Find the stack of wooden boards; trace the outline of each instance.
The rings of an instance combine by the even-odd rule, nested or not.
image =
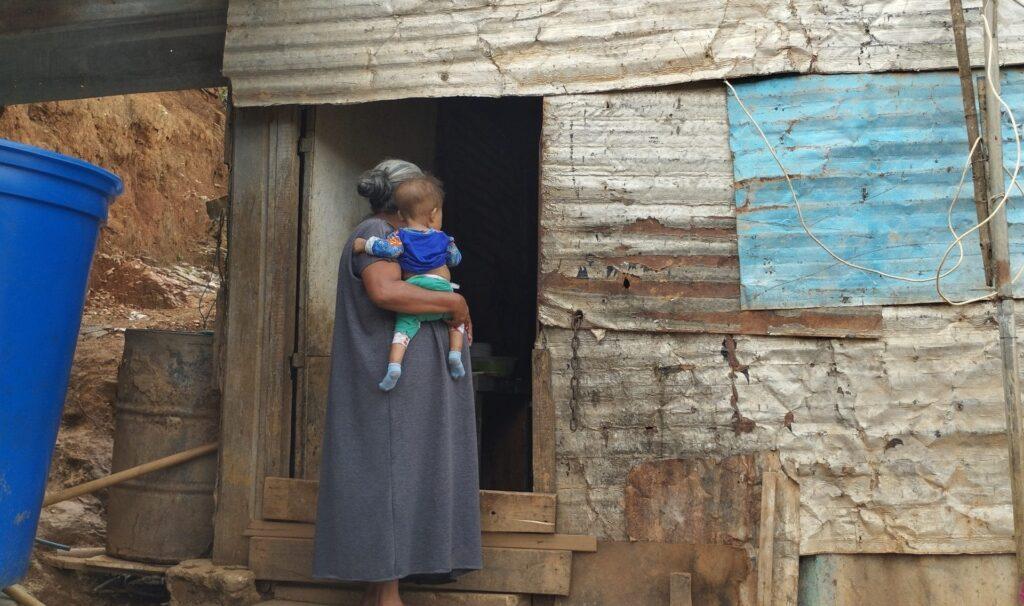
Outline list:
[[[592,552],[597,550],[597,540],[592,536],[555,534],[556,498],[553,494],[481,491],[480,496],[484,569],[460,577],[456,582],[436,588],[447,591],[488,592],[511,594],[569,595],[573,552]],[[249,566],[259,580],[279,582],[277,594],[281,597],[300,594],[326,600],[334,600],[342,590],[330,589],[321,584],[315,587],[299,586],[318,582],[311,578],[314,526],[318,485],[315,481],[281,478],[266,478],[260,520],[252,521],[246,533],[250,538]]]

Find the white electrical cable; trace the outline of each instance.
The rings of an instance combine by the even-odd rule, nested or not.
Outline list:
[[[790,175],[783,164],[776,151],[756,120],[743,102],[736,90],[728,80],[723,80],[738,104],[756,129],[785,178],[793,200],[801,226],[807,235],[821,248],[838,262],[858,270],[895,280],[912,283],[934,282],[939,296],[946,302],[952,305],[963,305],[995,297],[995,292],[964,301],[957,302],[946,298],[941,289],[941,279],[951,274],[959,268],[964,258],[963,239],[989,222],[1005,204],[1014,186],[1024,193],[1017,181],[1021,166],[1021,140],[1015,118],[1011,109],[997,92],[994,96],[1006,111],[1012,124],[1017,156],[1010,183],[1000,201],[984,219],[962,234],[958,234],[952,224],[952,212],[959,199],[972,158],[981,139],[976,140],[971,147],[956,191],[947,211],[947,226],[954,239],[946,250],[938,266],[934,277],[918,278],[896,275],[849,261],[836,253],[825,244],[811,231],[804,218],[801,206]],[[992,37],[989,24],[986,17],[982,15],[986,39],[990,42],[990,50],[986,68],[987,77],[992,78]],[[952,268],[943,274],[942,269],[954,246],[958,248],[959,258]],[[1024,267],[1013,277],[1014,282],[1024,273]]]
[[[854,263],[837,254],[819,239],[811,230],[805,220],[800,202],[792,182],[791,176],[779,157],[775,149],[733,86],[728,80],[724,80],[725,84],[729,88],[738,104],[747,116],[765,143],[769,152],[782,172],[792,197],[801,227],[812,240],[835,260],[852,268],[883,277],[911,283],[923,283],[932,282],[935,278],[914,278],[892,274],[873,268]],[[964,257],[961,246],[960,260],[943,277],[947,276],[958,268]],[[954,237],[957,235],[950,223],[949,227]]]
[[[1017,123],[1012,110],[1000,94],[992,87],[992,92],[998,102],[1005,110],[1010,120],[1016,149],[1016,159],[1009,186],[1005,190],[999,202],[984,219],[962,234],[954,234],[955,239],[946,250],[936,270],[935,282],[937,294],[949,305],[960,306],[992,298],[997,295],[994,291],[980,296],[960,301],[954,301],[948,298],[941,290],[941,269],[953,247],[957,245],[961,246],[961,259],[962,257],[962,240],[966,237],[986,224],[1000,211],[1007,201],[1015,185],[1021,168],[1022,156],[1022,145]],[[994,44],[989,22],[983,12],[982,17],[985,38],[988,42],[989,52],[986,58],[986,77],[988,82],[994,82],[992,70]],[[1019,278],[1022,272],[1018,272],[1011,280],[1011,284]],[[1000,132],[997,137],[1001,146],[1002,137]]]

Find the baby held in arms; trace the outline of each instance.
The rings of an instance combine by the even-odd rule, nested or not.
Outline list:
[[[440,182],[431,175],[404,180],[395,190],[394,198],[405,226],[383,238],[355,239],[353,249],[355,253],[397,260],[403,272],[403,279],[411,284],[430,290],[450,292],[454,290],[449,269],[461,263],[461,254],[451,237],[441,231],[443,194]],[[416,336],[422,322],[448,319],[446,314],[406,314],[397,314],[386,374],[379,384],[380,390],[389,391],[395,387],[402,373],[402,362],[410,340]],[[465,375],[462,356],[464,325],[449,328],[449,341],[448,367],[451,377],[458,379]]]

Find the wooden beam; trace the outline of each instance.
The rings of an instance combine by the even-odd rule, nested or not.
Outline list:
[[[551,353],[545,349],[534,349],[532,360],[532,448],[533,470],[533,489],[537,492],[555,493],[557,488],[556,475],[555,431],[555,408],[551,380]]]
[[[597,550],[597,537],[586,535],[552,534],[544,533],[482,532],[482,544],[486,547],[561,550],[581,552],[593,552]],[[315,532],[315,524],[306,523],[280,522],[261,520],[251,522],[245,534],[250,537],[257,537],[313,539]]]
[[[481,527],[484,532],[514,532],[555,533],[556,499],[554,494],[510,492],[481,490],[480,495]],[[277,477],[267,477],[264,484],[262,518],[266,520],[315,523],[318,486],[316,481]]]
[[[953,32],[966,126],[968,151],[980,137],[979,126],[971,64],[967,39],[964,12],[961,0],[949,0]],[[979,144],[971,160],[972,174],[977,221],[984,221],[989,214],[988,187],[986,172],[985,146]],[[993,285],[993,263],[989,227],[985,224],[978,231],[986,284]]]
[[[445,590],[543,594],[550,595],[568,595],[570,583],[572,552],[547,550],[492,548],[486,546],[483,550],[483,569],[461,576],[454,582],[443,586]],[[253,537],[250,542],[249,566],[258,580],[304,582],[316,582],[311,576],[313,557],[313,541],[308,539]]]
[[[670,606],[693,606],[692,600],[691,574],[686,572],[670,573]]]
[[[221,443],[213,560],[219,564],[245,564],[248,553],[244,531],[261,509],[263,477],[289,474],[291,452],[292,376],[289,359],[294,347],[297,277],[299,188],[298,167],[299,110],[294,107],[282,107],[236,110],[233,114],[227,293],[224,383],[222,402]]]

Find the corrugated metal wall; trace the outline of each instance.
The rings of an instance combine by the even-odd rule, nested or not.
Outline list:
[[[862,309],[785,312],[741,312],[731,165],[724,88],[721,84],[668,90],[545,98],[542,150],[541,215],[540,319],[545,325],[569,327],[573,310],[583,309],[588,326],[621,330],[871,336],[879,334],[880,316],[876,310]]]
[[[742,319],[773,312],[740,312],[733,216],[733,184],[724,87],[717,85],[623,93],[546,98],[542,159],[541,346],[551,351],[556,415],[560,532],[591,533],[613,540],[629,540],[630,509],[624,498],[630,472],[648,462],[684,457],[718,457],[778,448],[787,474],[800,484],[801,515],[797,538],[802,553],[1000,553],[1013,548],[996,328],[989,305],[871,307],[874,339],[800,338],[726,335],[749,331]],[[581,308],[596,327],[581,334],[580,430],[570,431],[570,310]],[[686,528],[686,512],[664,510],[659,521],[665,528]],[[731,320],[712,322],[704,315],[712,304]],[[811,334],[817,323],[793,322],[794,334]],[[833,317],[833,330],[854,318]]]
[[[816,236],[843,258],[890,273],[917,279],[931,279],[952,238],[946,224],[948,206],[955,192],[968,150],[959,80],[955,72],[780,77],[736,85],[736,90],[775,147],[792,178],[808,225]],[[826,306],[941,302],[933,282],[909,283],[881,277],[839,264],[814,242],[801,227],[787,183],[754,126],[731,95],[729,99],[730,143],[733,150],[743,309],[809,308]],[[964,241],[965,260],[960,268],[941,281],[946,296],[963,300],[989,291],[985,286],[977,232]],[[1004,70],[1003,95],[1024,121],[1024,70]],[[961,233],[977,222],[970,173],[952,221]],[[1020,193],[1014,190],[1010,210],[1012,252],[1017,263],[1024,248],[1024,210],[1019,209]],[[1005,159],[1009,171],[1017,157],[1007,122]],[[952,269],[958,257],[955,250],[944,269]]]
[[[597,0],[584,2],[435,0],[407,3],[330,0],[231,0],[224,66],[233,84],[236,104],[244,106],[295,103],[344,103],[414,97],[454,96],[545,95],[625,89],[756,74],[914,70],[956,67],[946,0],[906,2],[851,0]],[[1024,61],[1024,7],[1003,1],[1001,26],[1002,58],[1009,63]],[[976,61],[980,59],[979,0],[966,1]]]
[[[228,0],[136,0],[113,2],[106,0],[63,0],[40,2],[33,0],[5,0],[0,8],[0,105],[166,90],[220,86],[227,85],[221,70]]]

